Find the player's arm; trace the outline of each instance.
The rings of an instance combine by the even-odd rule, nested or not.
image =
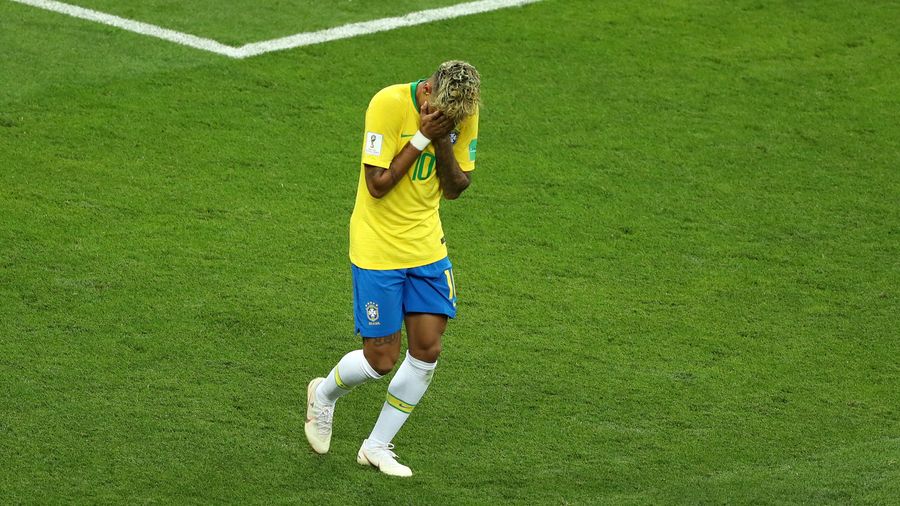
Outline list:
[[[422,151],[412,144],[414,142],[408,142],[392,160],[388,168],[384,168],[365,164],[365,175],[367,188],[371,196],[375,198],[380,198],[387,194],[407,174],[409,169],[420,155]],[[446,137],[453,127],[453,122],[439,111],[430,112],[427,108],[427,103],[423,103],[420,111],[421,121],[419,130],[426,139],[435,139]]]
[[[478,124],[478,112],[462,121],[455,146],[448,135],[433,142],[436,158],[436,173],[445,198],[452,200],[458,198],[463,191],[471,184],[471,172],[474,168],[475,156],[475,147],[477,142]]]
[[[436,171],[444,197],[449,200],[453,200],[459,197],[464,190],[470,185],[471,181],[470,175],[462,170],[455,156],[452,143],[448,135],[432,141],[434,148],[436,159]]]
[[[365,176],[367,188],[372,197],[379,199],[388,193],[407,173],[409,169],[422,152],[410,142],[405,145],[400,152],[393,159],[387,169],[367,164],[365,164]]]

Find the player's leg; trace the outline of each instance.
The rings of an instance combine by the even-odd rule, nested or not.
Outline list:
[[[404,360],[398,369],[388,387],[387,398],[378,420],[369,437],[370,442],[388,445],[403,425],[430,385],[441,347],[441,337],[446,327],[447,315],[416,313],[409,313],[405,318],[409,347]]]
[[[400,328],[402,320],[402,295],[404,276],[401,271],[371,271],[353,267],[354,313],[357,333],[363,336],[364,348],[348,352],[329,373],[326,378],[315,378],[309,383],[307,393],[307,421],[305,427],[306,436],[314,450],[319,453],[326,453],[330,446],[334,406],[337,399],[350,392],[354,387],[373,379],[378,379],[393,368],[393,364],[399,355],[400,343]]]
[[[399,331],[387,336],[379,337],[363,337],[363,352],[366,360],[370,367],[381,376],[389,373],[393,368],[399,358],[401,347],[401,332]]]
[[[399,476],[411,476],[409,468],[396,462],[392,441],[426,391],[431,381],[441,349],[441,339],[449,317],[454,317],[456,296],[449,259],[427,266],[410,269],[404,292],[405,319],[409,348],[405,358],[388,387],[387,398],[373,430],[360,451],[360,463],[375,460],[385,463],[378,466],[382,471]],[[376,459],[365,458],[374,453]]]
[[[408,354],[419,361],[432,364],[436,363],[442,349],[441,339],[446,328],[449,317],[445,314],[410,313],[404,316],[408,338]]]

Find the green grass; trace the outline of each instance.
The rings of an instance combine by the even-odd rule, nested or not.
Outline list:
[[[549,2],[236,61],[16,4],[0,1],[0,319],[0,503],[257,503],[426,504],[895,503],[900,495],[900,334],[900,126],[897,2],[671,2],[650,3]],[[302,436],[305,383],[359,344],[352,334],[347,228],[358,177],[359,138],[365,105],[380,86],[419,78],[450,57],[476,63],[485,78],[479,159],[472,189],[441,208],[460,294],[460,317],[450,325],[435,382],[397,439],[399,455],[417,474],[403,483],[357,467],[353,455],[378,413],[386,382],[362,387],[338,404],[332,455],[314,456]],[[218,9],[153,2],[131,7],[136,18],[238,43],[330,25],[325,7],[312,25],[246,19]],[[404,11],[410,2],[380,3],[378,16]],[[333,20],[345,22],[367,13],[336,8]]]
[[[410,12],[462,3],[455,0],[393,0],[389,2],[363,2],[351,0],[332,0],[325,2],[310,0],[284,0],[261,2],[242,0],[191,0],[187,1],[153,0],[124,4],[116,0],[79,0],[78,5],[128,18],[152,23],[193,34],[213,38],[221,42],[239,45],[265,39],[288,36],[296,33],[330,28],[344,24],[406,14]]]

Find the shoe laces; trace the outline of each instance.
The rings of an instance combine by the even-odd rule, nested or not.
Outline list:
[[[370,450],[372,450],[378,453],[382,453],[395,459],[397,458],[397,455],[392,451],[395,446],[393,443],[383,443],[376,442],[368,444]]]
[[[317,428],[319,433],[324,436],[328,435],[331,431],[334,409],[334,405],[324,405],[318,408],[318,412],[315,418]]]

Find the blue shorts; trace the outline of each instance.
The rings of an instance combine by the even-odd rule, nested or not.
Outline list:
[[[456,317],[456,291],[450,259],[446,258],[424,266],[404,269],[386,270],[373,270],[363,269],[351,264],[354,296],[354,309],[356,333],[366,338],[383,337],[400,331],[404,315],[408,313],[420,313],[441,314],[452,318]]]

